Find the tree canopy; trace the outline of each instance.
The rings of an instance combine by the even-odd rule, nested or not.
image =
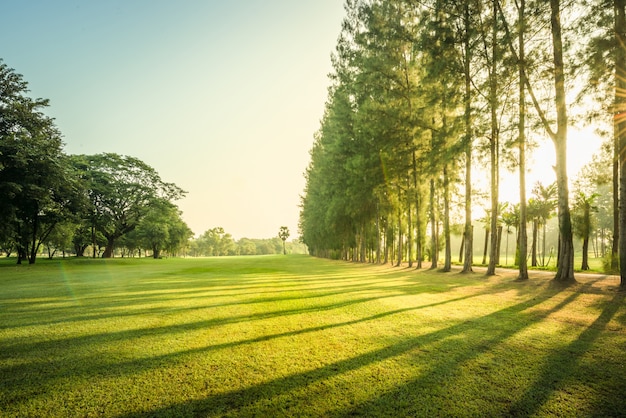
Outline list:
[[[133,231],[144,221],[144,236],[150,218],[158,208],[168,208],[170,218],[176,218],[179,241],[191,236],[173,203],[186,193],[174,184],[162,181],[156,170],[137,158],[110,153],[94,155],[66,155],[63,151],[62,137],[53,120],[44,113],[49,100],[29,98],[26,80],[0,60],[0,196],[0,242],[7,253],[16,252],[20,264],[24,259],[33,264],[42,245],[51,245],[53,241],[66,248],[71,240],[81,256],[86,246],[99,247],[98,237],[102,236],[106,242],[103,257],[112,256],[116,240]],[[166,248],[173,250],[174,246],[171,240]],[[156,249],[153,239],[149,244]]]
[[[488,274],[493,274],[499,258],[502,223],[500,195],[500,167],[520,170],[520,216],[506,216],[517,221],[520,279],[526,279],[526,224],[528,220],[525,189],[526,151],[538,138],[550,138],[556,153],[553,209],[557,209],[560,237],[556,281],[573,282],[573,233],[567,161],[568,128],[586,114],[605,125],[615,100],[592,89],[581,89],[586,77],[623,92],[618,85],[624,78],[618,67],[598,65],[607,58],[618,64],[621,58],[614,37],[623,16],[623,2],[596,2],[468,0],[461,1],[433,0],[418,2],[405,0],[346,0],[342,30],[336,46],[326,108],[313,144],[301,208],[300,233],[314,255],[365,261],[387,262],[393,259],[420,267],[422,259],[430,259],[432,268],[437,267],[443,249],[444,270],[450,269],[450,236],[455,217],[464,212],[465,271],[472,270],[472,208],[478,205],[471,172],[479,170],[489,178],[490,244]],[[584,23],[578,17],[597,15],[604,28]],[[542,226],[551,214],[544,210],[535,217]],[[576,51],[593,51],[591,58]],[[626,130],[615,128],[621,136]],[[620,75],[612,76],[613,67]],[[571,100],[577,93],[582,99]]]

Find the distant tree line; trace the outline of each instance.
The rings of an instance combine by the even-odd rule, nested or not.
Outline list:
[[[0,252],[8,256],[16,255],[18,265],[27,260],[31,265],[42,252],[49,257],[70,255],[107,258],[117,256],[121,257],[150,256],[156,258],[179,255],[196,256],[255,255],[287,253],[306,253],[306,246],[296,241],[285,243],[289,231],[281,229],[280,236],[269,239],[241,239],[236,241],[220,227],[213,228],[194,239],[192,231],[182,219],[182,214],[175,202],[186,194],[176,184],[164,182],[154,169],[137,158],[110,153],[91,155],[69,155],[63,152],[62,136],[51,118],[43,113],[49,100],[29,98],[27,84],[22,77],[0,60]]]
[[[198,237],[190,241],[187,254],[191,256],[221,256],[244,255],[265,255],[285,253],[296,254],[307,254],[307,247],[302,243],[296,240],[289,242],[285,242],[287,238],[283,235],[267,239],[260,239],[242,238],[238,240],[234,240],[231,234],[225,232],[223,228],[219,227],[215,227],[206,231]]]
[[[37,255],[46,248],[50,257],[58,252],[93,256],[112,257],[117,247],[119,254],[132,254],[140,249],[149,249],[154,257],[160,257],[162,253],[176,254],[185,247],[192,233],[181,217],[181,213],[174,202],[184,196],[185,192],[174,184],[164,182],[153,168],[136,158],[109,153],[93,155],[68,155],[63,152],[62,136],[52,119],[43,113],[49,100],[29,98],[27,84],[22,77],[0,60],[0,251],[8,255],[15,254],[19,265],[24,261],[35,263]],[[84,254],[88,248],[92,254]]]
[[[342,28],[336,47],[326,108],[312,150],[301,207],[300,234],[313,255],[421,267],[423,260],[430,259],[432,268],[451,269],[451,235],[460,229],[463,238],[461,257],[464,272],[472,271],[474,253],[472,208],[478,206],[481,197],[476,185],[477,165],[489,181],[485,257],[488,275],[495,273],[502,241],[502,225],[515,230],[520,281],[528,279],[528,262],[536,264],[543,243],[539,240],[547,219],[556,213],[558,222],[557,269],[555,281],[574,282],[574,238],[579,237],[587,250],[600,197],[612,220],[610,228],[603,227],[604,248],[610,248],[609,266],[621,265],[622,286],[626,287],[626,240],[618,238],[626,226],[626,206],[618,203],[626,199],[626,166],[622,159],[626,145],[626,33],[625,2],[618,0],[572,1],[430,0],[417,2],[406,0],[346,0]],[[603,127],[607,144],[600,161],[570,190],[567,167],[568,126],[585,119],[597,127]],[[545,136],[551,139],[555,150],[556,184],[550,186],[551,199],[526,196],[527,151]],[[502,168],[519,173],[519,206],[506,209],[499,195]],[[528,242],[528,226],[532,227],[532,242]]]

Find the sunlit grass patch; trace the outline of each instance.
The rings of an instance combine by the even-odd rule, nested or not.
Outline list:
[[[614,291],[613,278],[581,278],[575,287],[554,287],[546,276],[534,276],[528,283],[516,283],[510,273],[488,278],[478,273],[468,275],[327,261],[301,256],[195,259],[64,260],[17,268],[3,261],[0,268],[0,416],[370,416],[619,415],[626,403],[621,395],[626,391],[626,309],[623,295]]]

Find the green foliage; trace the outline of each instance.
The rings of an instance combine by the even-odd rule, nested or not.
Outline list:
[[[206,231],[196,239],[192,245],[192,250],[191,254],[195,256],[221,256],[234,255],[236,251],[236,246],[231,234],[225,232],[222,227],[216,227]]]
[[[171,255],[175,255],[185,246],[193,234],[181,217],[181,213],[176,206],[167,200],[163,199],[159,199],[154,202],[144,217],[140,220],[135,231],[138,247],[151,249],[153,258],[160,258],[162,251],[166,251]]]
[[[22,77],[0,60],[0,197],[0,241],[6,254],[16,250],[18,263],[25,259],[34,264],[42,245],[46,245],[50,256],[58,250],[66,253],[72,242],[77,255],[83,255],[88,246],[92,246],[94,257],[98,248],[106,245],[103,256],[112,257],[116,240],[133,231],[155,205],[168,204],[184,195],[183,191],[174,184],[163,182],[155,170],[136,158],[114,154],[102,154],[91,156],[66,156],[62,150],[61,136],[52,119],[42,113],[49,101],[42,99],[33,99],[27,96],[27,84]],[[152,236],[147,245],[174,253],[182,247],[191,233],[176,210],[176,221],[166,223],[167,231],[162,231],[161,240],[156,239],[157,231],[153,227]]]
[[[253,255],[257,254],[257,246],[253,240],[247,238],[243,238],[237,242],[237,255]]]
[[[288,227],[284,226],[281,226],[278,235],[278,237],[282,240],[283,244],[283,254],[287,254],[285,242],[289,237],[290,235]]]
[[[230,234],[226,233],[222,227],[216,227],[207,231],[197,238],[190,241],[189,248],[189,255],[194,257],[209,256],[258,255],[270,255],[283,253],[296,254],[307,254],[307,249],[304,244],[297,241],[287,242],[287,236],[284,241],[278,237],[266,239],[259,239],[243,238],[235,242]]]
[[[607,252],[602,259],[602,271],[608,274],[619,274],[619,257],[617,257],[610,252]]]
[[[71,253],[73,250],[73,243],[75,234],[78,227],[77,223],[70,221],[65,221],[63,222],[57,223],[51,233],[49,234],[45,243],[48,249],[49,257],[52,258],[57,251],[63,252],[63,255]]]
[[[55,126],[52,119],[43,114],[43,110],[49,103],[45,99],[32,99],[26,95],[28,91],[26,82],[16,73],[0,60],[0,197],[0,241],[11,242],[16,248],[18,255],[18,264],[23,259],[28,259],[29,263],[34,263],[42,243],[46,242],[57,224],[72,217],[78,211],[81,204],[80,195],[80,186],[73,171],[62,153],[61,135]]]
[[[150,211],[153,206],[179,199],[186,193],[174,184],[163,182],[157,172],[151,167],[137,158],[110,153],[94,155],[81,155],[73,157],[73,163],[81,173],[86,184],[91,205],[87,216],[93,227],[108,239],[103,257],[111,258],[117,240],[125,234],[133,231]],[[156,240],[166,240],[166,232],[161,231],[160,238],[155,238],[160,233],[154,229],[152,233]],[[153,240],[148,240],[151,246]]]

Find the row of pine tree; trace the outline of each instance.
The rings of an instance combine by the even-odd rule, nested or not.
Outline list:
[[[549,137],[555,148],[556,195],[559,235],[556,281],[574,281],[573,206],[567,169],[567,130],[584,122],[605,128],[609,152],[610,182],[617,203],[619,182],[626,182],[626,173],[618,157],[626,142],[626,126],[622,117],[626,95],[626,35],[625,2],[621,0],[509,0],[346,0],[342,27],[332,59],[333,65],[325,112],[312,149],[301,209],[300,226],[302,238],[314,255],[364,261],[405,263],[422,267],[422,260],[430,260],[432,267],[452,268],[451,233],[455,208],[460,208],[464,250],[463,271],[473,270],[473,212],[477,197],[476,176],[488,176],[489,188],[490,241],[488,274],[494,274],[498,259],[498,228],[502,218],[499,180],[504,169],[519,172],[518,251],[519,279],[527,279],[528,233],[527,161],[534,146]],[[626,248],[619,250],[619,206],[615,202],[612,255],[615,264],[626,255]],[[626,225],[626,208],[621,220]]]

